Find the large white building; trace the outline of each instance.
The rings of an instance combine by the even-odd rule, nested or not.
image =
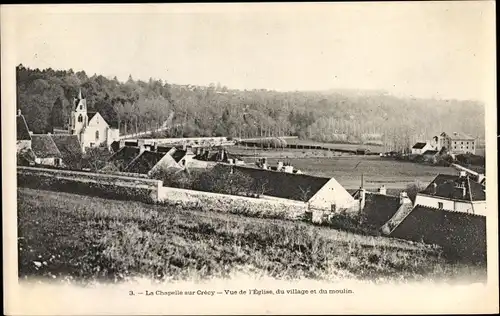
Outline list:
[[[417,194],[415,204],[429,207],[435,209],[439,209],[451,211],[460,212],[486,216],[486,200],[485,187],[473,179],[464,172],[461,172],[459,176],[440,174],[422,191]]]
[[[69,122],[68,131],[72,135],[77,135],[82,149],[83,150],[104,144],[110,149],[112,143],[119,140],[119,129],[111,128],[104,118],[97,112],[87,112],[87,106],[86,99],[82,97],[81,89],[78,95],[74,100],[72,112],[71,113]]]

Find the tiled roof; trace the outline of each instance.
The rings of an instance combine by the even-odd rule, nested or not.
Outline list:
[[[230,168],[234,168],[234,172],[239,172],[250,177],[253,181],[252,186],[261,186],[265,183],[266,190],[264,195],[301,201],[308,200],[312,198],[331,178],[317,177],[301,174],[293,174],[239,166],[231,166],[219,164],[212,170],[216,171],[219,170],[223,172],[230,172]]]
[[[144,151],[140,156],[133,160],[133,162],[126,168],[126,172],[134,173],[147,174],[167,153],[161,153],[149,151]]]
[[[80,144],[77,135],[52,135],[52,138],[62,155],[65,162],[68,162],[72,160],[82,158],[82,152]]]
[[[397,196],[386,195],[374,193],[366,192],[365,199],[365,206],[363,212],[364,217],[367,224],[375,226],[380,227],[386,223],[398,210],[400,206],[400,198]]]
[[[423,194],[457,200],[468,201],[486,201],[486,195],[484,191],[484,186],[471,179],[468,177],[462,177],[451,175],[439,174],[421,193]],[[466,193],[464,197],[462,188],[457,188],[457,184],[465,185],[466,189]],[[434,189],[434,184],[436,185]]]
[[[416,149],[421,149],[425,147],[426,145],[426,143],[422,142],[418,142],[411,148]]]
[[[48,158],[52,157],[57,158],[62,158],[61,152],[60,152],[52,138],[51,135],[45,134],[31,134],[32,140],[32,149],[35,154],[37,158]]]
[[[474,137],[472,137],[464,133],[460,132],[454,132],[452,133],[448,133],[449,138],[455,140],[474,140]]]
[[[17,128],[16,132],[17,136],[17,140],[31,140],[31,138],[27,124],[23,115],[17,115],[16,118]]]
[[[122,168],[126,168],[130,162],[138,156],[141,150],[137,147],[128,146],[124,146],[118,151],[113,155],[110,158],[108,162],[111,162],[117,164],[120,169]]]

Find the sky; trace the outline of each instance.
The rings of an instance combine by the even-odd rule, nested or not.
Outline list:
[[[15,41],[12,47],[17,63],[32,68],[43,68],[83,70],[90,76],[95,73],[110,77],[116,76],[123,82],[131,74],[134,79],[148,80],[150,77],[177,84],[206,85],[219,82],[230,88],[288,90],[361,89],[385,90],[392,94],[420,97],[484,100],[492,91],[495,67],[494,3],[486,1],[470,2],[333,3],[323,4],[227,4],[84,6],[71,5],[10,7],[6,12],[11,18]]]

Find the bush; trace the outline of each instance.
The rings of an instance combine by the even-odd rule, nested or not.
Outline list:
[[[417,193],[420,192],[425,189],[425,185],[420,182],[421,181],[417,181],[415,182],[410,184],[406,186],[406,191],[408,195],[408,196],[412,201],[414,204],[416,197]]]

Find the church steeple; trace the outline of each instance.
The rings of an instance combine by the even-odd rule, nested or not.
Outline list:
[[[78,94],[74,99],[73,110],[71,114],[69,128],[71,134],[76,135],[80,135],[83,129],[87,126],[88,122],[88,117],[87,110],[86,101],[83,97],[82,92],[80,87]]]

